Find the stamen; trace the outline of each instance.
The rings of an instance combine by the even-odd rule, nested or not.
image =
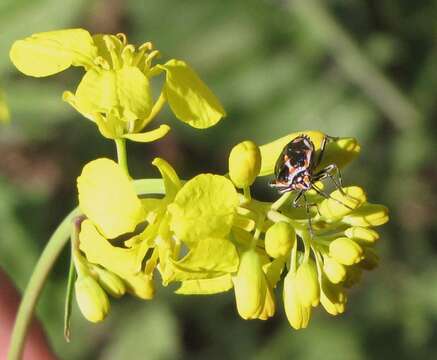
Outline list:
[[[115,36],[124,44],[122,45],[126,45],[127,43],[127,36],[123,33],[117,33]]]

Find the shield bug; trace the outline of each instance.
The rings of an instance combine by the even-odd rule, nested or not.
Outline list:
[[[299,200],[303,197],[309,221],[310,231],[312,234],[311,219],[308,208],[314,204],[308,204],[306,198],[305,193],[311,189],[326,198],[334,199],[315,185],[315,183],[329,177],[337,189],[343,193],[341,175],[336,164],[330,164],[319,170],[317,169],[322,160],[327,143],[336,139],[325,134],[321,145],[319,154],[317,155],[314,144],[310,138],[306,135],[302,134],[294,138],[284,147],[277,160],[275,167],[275,178],[268,184],[272,187],[277,189],[280,194],[297,190],[297,194],[292,203],[293,207],[298,207]],[[345,204],[335,199],[334,200],[349,208],[351,208]]]

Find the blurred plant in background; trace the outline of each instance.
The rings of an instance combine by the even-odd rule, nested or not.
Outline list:
[[[82,166],[97,155],[108,156],[113,150],[110,143],[99,138],[88,123],[80,121],[59,98],[64,88],[73,88],[77,78],[74,71],[49,80],[28,80],[12,71],[7,54],[13,40],[35,33],[59,28],[83,26],[97,32],[126,32],[133,43],[145,38],[155,39],[158,47],[187,60],[200,72],[226,106],[229,120],[195,137],[182,126],[174,125],[182,135],[175,138],[171,133],[145,153],[143,146],[130,144],[130,161],[136,178],[153,175],[144,165],[158,154],[181,167],[188,177],[206,169],[219,173],[225,172],[227,152],[242,137],[264,143],[284,133],[304,128],[315,128],[340,136],[355,134],[365,150],[358,161],[343,173],[347,183],[358,183],[368,190],[369,197],[389,205],[393,220],[383,231],[382,256],[384,260],[375,277],[350,294],[354,304],[342,318],[332,321],[321,313],[314,313],[317,318],[304,332],[291,333],[281,311],[269,322],[243,322],[228,314],[234,306],[232,297],[225,294],[207,298],[174,298],[171,289],[159,290],[159,300],[145,305],[125,298],[117,303],[106,322],[95,327],[86,326],[74,335],[80,347],[68,346],[59,338],[67,259],[58,265],[38,310],[55,350],[66,358],[117,358],[147,353],[150,358],[203,358],[209,356],[268,358],[275,357],[355,359],[372,358],[431,359],[437,350],[434,342],[437,314],[435,247],[433,237],[436,231],[434,218],[436,194],[433,185],[436,175],[434,146],[436,129],[433,119],[436,113],[435,88],[437,81],[435,66],[434,25],[436,2],[391,1],[350,3],[334,0],[321,7],[321,1],[266,1],[178,2],[167,0],[156,3],[108,1],[95,2],[42,0],[35,4],[5,0],[1,6],[0,72],[13,121],[0,132],[2,183],[0,187],[0,223],[2,230],[0,245],[0,263],[11,275],[19,287],[23,288],[48,235],[57,223],[75,202],[74,181]],[[267,179],[255,182],[254,193],[258,199],[273,200],[274,194],[266,189]],[[95,343],[105,344],[97,354]],[[152,331],[156,341],[146,341]],[[398,109],[404,116],[397,116],[392,109]],[[74,317],[73,322],[81,326],[80,318]],[[381,77],[388,86],[379,86]],[[164,110],[162,120],[169,118]],[[204,311],[192,311],[200,306]]]

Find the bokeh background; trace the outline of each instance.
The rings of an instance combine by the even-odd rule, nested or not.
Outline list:
[[[347,312],[335,319],[320,310],[316,311],[308,329],[297,332],[290,328],[279,303],[277,316],[267,322],[242,320],[237,315],[232,292],[210,297],[187,297],[172,295],[172,289],[159,289],[154,301],[144,302],[128,297],[113,302],[112,312],[104,323],[95,325],[86,322],[74,307],[71,344],[64,343],[62,331],[64,298],[69,253],[62,255],[47,285],[38,308],[38,315],[57,354],[63,359],[341,359],[437,359],[437,263],[436,194],[437,32],[437,1],[383,0],[352,1],[340,0],[263,0],[183,0],[146,1],[142,0],[0,0],[0,84],[10,108],[11,122],[0,127],[0,265],[12,278],[19,289],[23,289],[49,236],[57,224],[76,203],[75,180],[86,162],[99,156],[115,156],[114,145],[101,137],[92,123],[82,118],[61,100],[62,90],[76,88],[81,70],[71,69],[54,77],[41,79],[27,78],[14,69],[8,58],[8,50],[13,40],[38,32],[71,27],[84,27],[93,32],[125,32],[133,44],[152,39],[165,58],[181,58],[190,63],[220,98],[229,116],[216,127],[203,131],[196,131],[171,118],[170,112],[164,111],[160,118],[171,124],[173,130],[166,138],[151,145],[128,144],[130,166],[135,177],[159,175],[150,165],[151,159],[158,155],[170,161],[183,178],[205,171],[226,172],[227,155],[232,146],[241,140],[252,139],[261,144],[292,131],[318,129],[332,135],[357,137],[362,145],[361,158],[342,172],[345,184],[359,184],[367,189],[371,201],[389,205],[391,222],[383,227],[379,249],[382,256],[381,267],[364,277],[362,284],[351,292]],[[258,198],[271,199],[276,195],[266,187],[267,179],[261,179],[255,188]]]

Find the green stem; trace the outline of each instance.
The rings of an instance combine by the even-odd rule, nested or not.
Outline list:
[[[8,360],[18,360],[22,358],[24,344],[27,333],[32,317],[33,312],[46,280],[54,264],[70,237],[71,233],[72,220],[81,213],[76,207],[61,223],[50,238],[36,265],[23,295],[17,314],[12,334],[8,356]],[[164,194],[164,187],[162,179],[144,179],[133,181],[138,195],[151,194]]]
[[[126,140],[123,138],[118,138],[116,139],[115,139],[117,154],[118,163],[129,177],[129,173],[127,161],[126,144]]]
[[[44,250],[35,267],[25,291],[18,310],[11,338],[10,348],[8,355],[8,360],[16,360],[21,359],[26,335],[32,319],[33,311],[44,284],[57,258],[69,239],[71,228],[71,220],[80,213],[77,207],[62,221],[49,240]]]

